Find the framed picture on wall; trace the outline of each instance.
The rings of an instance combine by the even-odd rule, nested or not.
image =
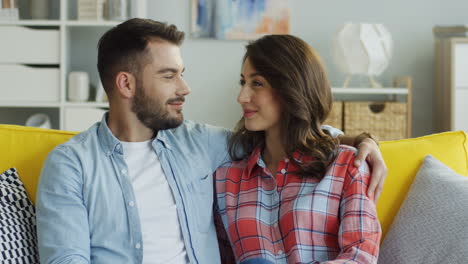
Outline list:
[[[290,34],[290,13],[289,0],[192,0],[192,28],[191,32],[193,37],[239,40],[254,39],[266,34]]]

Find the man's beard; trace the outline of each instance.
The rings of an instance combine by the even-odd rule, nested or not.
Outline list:
[[[180,101],[185,101],[184,97],[179,97],[169,100],[163,104],[158,100],[151,100],[145,93],[142,85],[138,85],[136,91],[131,110],[135,113],[138,119],[147,127],[155,131],[170,129],[177,127],[182,124],[183,120],[183,116],[181,111],[177,111],[180,113],[180,118],[174,117],[170,117],[169,112],[165,107],[168,103]]]

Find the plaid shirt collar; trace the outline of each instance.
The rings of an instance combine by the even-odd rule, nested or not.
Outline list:
[[[248,180],[256,175],[251,173],[257,166],[263,169],[267,168],[266,167],[266,164],[263,159],[262,156],[262,152],[264,148],[263,146],[259,146],[254,149],[247,160],[246,172],[245,176]],[[296,164],[297,163],[301,163],[305,160],[310,160],[314,158],[310,157],[308,158],[302,154],[298,151],[293,152],[293,158]],[[294,163],[293,163],[288,167],[291,169],[296,169],[296,167]],[[285,158],[284,160],[285,162],[289,162],[289,158]]]

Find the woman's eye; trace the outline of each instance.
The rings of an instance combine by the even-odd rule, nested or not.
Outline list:
[[[242,87],[243,86],[245,85],[245,80],[240,80],[239,83]]]
[[[258,87],[263,86],[263,83],[262,83],[258,81],[253,81],[252,84],[254,87]]]

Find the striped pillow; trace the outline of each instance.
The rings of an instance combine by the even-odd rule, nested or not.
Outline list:
[[[25,188],[18,175],[16,169],[12,168],[0,175],[0,263],[39,263],[37,244],[35,210],[33,205],[27,195]]]

